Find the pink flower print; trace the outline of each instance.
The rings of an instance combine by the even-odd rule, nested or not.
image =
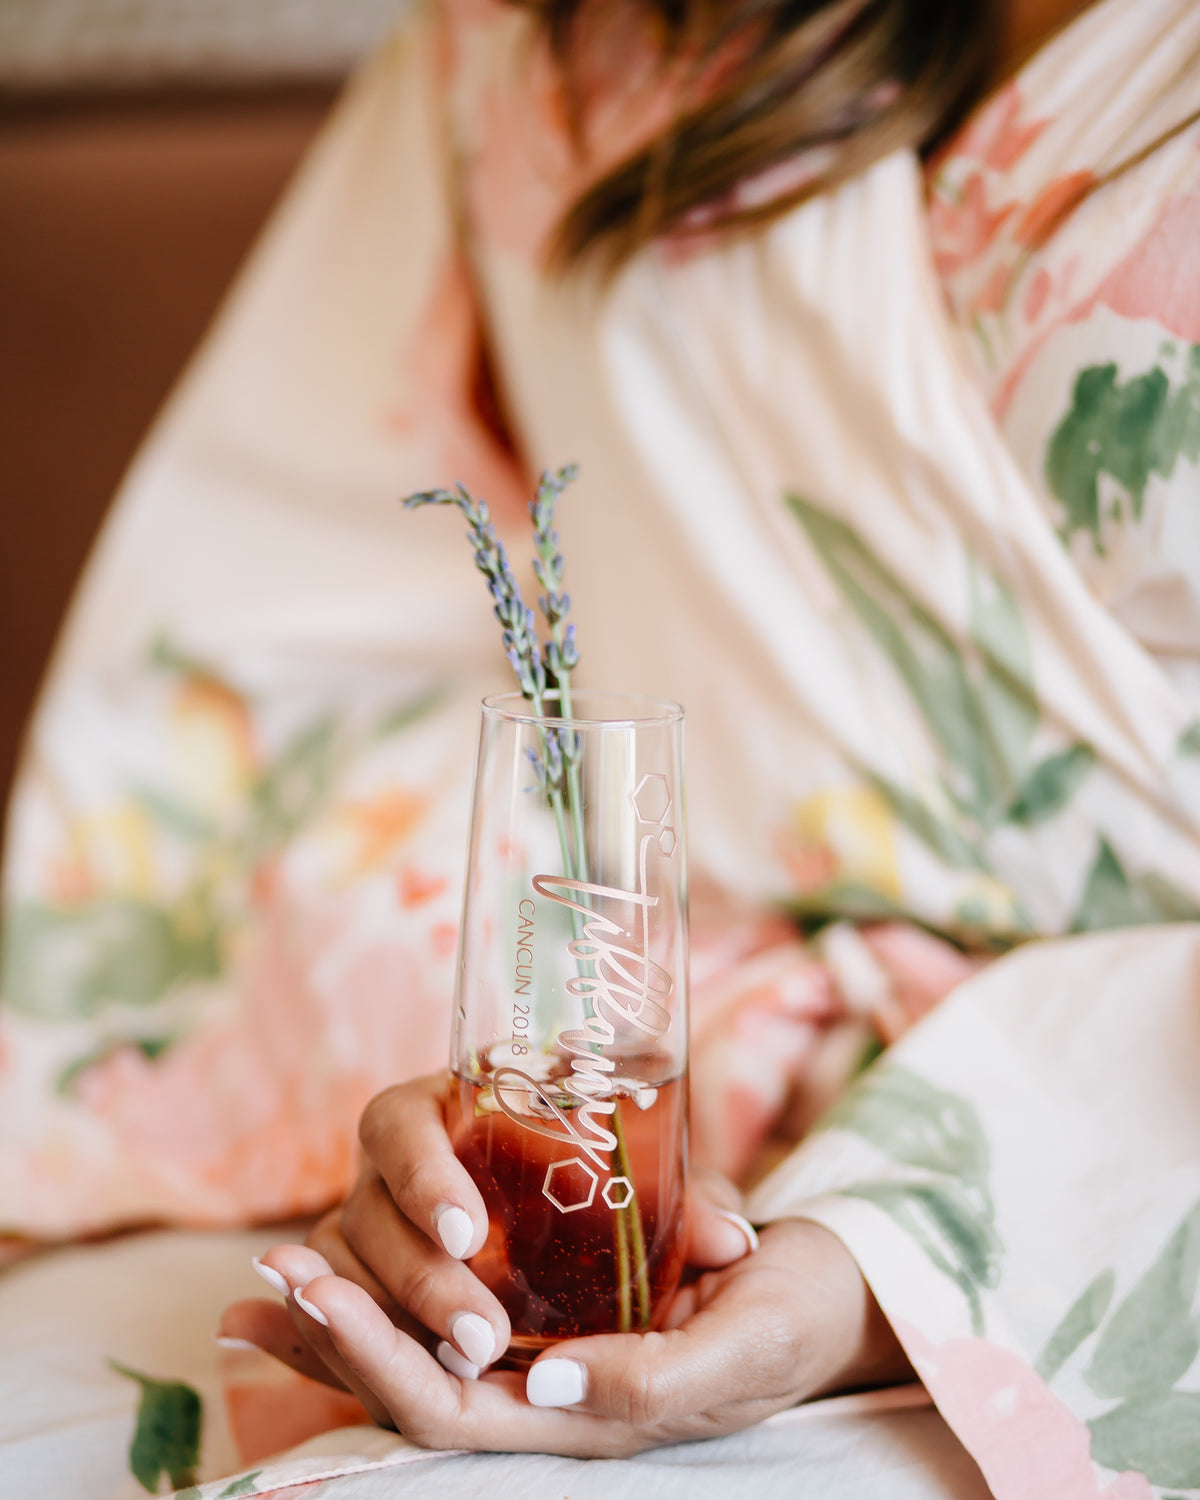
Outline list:
[[[43,1161],[30,1181],[30,1217],[57,1232],[55,1218],[68,1203],[74,1227],[155,1218],[208,1227],[320,1210],[346,1193],[357,1169],[357,1119],[370,1096],[389,1084],[446,1066],[453,944],[431,956],[419,916],[383,925],[363,920],[364,890],[353,889],[334,903],[311,904],[290,893],[281,879],[252,949],[244,957],[230,1005],[209,1008],[196,1028],[151,1061],[135,1048],[123,1048],[81,1073],[74,1091],[95,1140],[94,1153],[65,1162]]]
[[[353,862],[353,871],[356,875],[368,872],[386,864],[390,856],[412,836],[428,810],[428,799],[425,795],[401,788],[390,788],[365,801],[345,804],[339,815],[351,826],[357,846]]]
[[[1009,264],[999,264],[992,269],[982,287],[972,300],[971,309],[974,314],[998,313],[1004,310],[1014,274],[1014,267]]]
[[[1044,119],[1035,119],[1022,123],[1020,119],[1022,100],[1018,84],[1014,80],[999,92],[986,112],[992,116],[983,156],[986,165],[996,171],[1008,171],[1024,154],[1038,137],[1049,122]]]
[[[991,244],[1002,227],[1015,211],[1015,205],[1009,204],[994,210],[988,207],[986,181],[981,172],[975,172],[964,183],[957,201],[952,201],[941,192],[935,195],[929,205],[929,220],[936,267],[944,278],[959,268],[976,260]]]
[[[49,901],[60,907],[82,905],[94,897],[97,891],[96,879],[82,851],[74,843],[49,858],[44,874],[44,887]]]
[[[822,1032],[844,1014],[825,969],[808,956],[801,944],[792,940],[709,977],[698,989],[699,1011],[705,1021],[694,1029],[691,1057],[691,1121],[696,1159],[737,1180],[746,1172],[783,1119],[785,1109],[810,1060]]]
[[[935,1346],[919,1329],[900,1319],[891,1319],[898,1337],[946,1420],[978,1464],[997,1500],[1152,1500],[1153,1492],[1145,1477],[1128,1471],[1103,1490],[1090,1454],[1090,1435],[1084,1423],[1062,1402],[1022,1355],[981,1338],[957,1339]]]
[[[777,852],[785,864],[792,879],[795,891],[802,895],[818,891],[836,879],[839,871],[839,864],[836,854],[826,845],[814,842],[804,842],[799,839],[779,840]]]
[[[445,876],[424,873],[407,867],[400,874],[397,881],[398,894],[402,905],[410,908],[432,902],[447,889],[448,881]]]
[[[1029,148],[1049,123],[1045,118],[1022,122],[1020,116],[1023,103],[1019,85],[1014,79],[989,99],[938,155],[932,165],[936,171],[952,156],[979,161],[994,171],[1005,171],[1011,168]]]
[[[1047,184],[1022,214],[1013,231],[1014,241],[1028,249],[1037,249],[1044,245],[1061,223],[1078,204],[1095,181],[1094,174],[1085,170],[1065,174]]]
[[[1046,267],[1040,267],[1031,280],[1023,300],[1022,315],[1027,323],[1035,322],[1045,306],[1050,295],[1052,287],[1052,279]]]
[[[431,930],[431,944],[434,955],[438,958],[444,959],[453,955],[458,946],[459,930],[457,923],[447,922],[439,922]]]
[[[1200,342],[1200,191],[1167,199],[1150,233],[1112,270],[1078,316],[1087,316],[1096,304],[1107,306],[1120,316],[1132,320],[1150,318],[1172,335],[1190,342]]]
[[[559,68],[544,45],[533,45],[522,54],[521,78],[497,78],[486,83],[479,100],[475,154],[468,164],[468,186],[473,225],[484,240],[535,265],[543,260],[556,225],[573,202],[616,165],[668,127],[680,101],[681,83],[686,79],[700,94],[717,78],[725,61],[719,58],[701,78],[693,80],[685,60],[669,70],[660,70],[660,38],[651,22],[632,33],[627,7],[587,6],[579,18],[584,30],[577,38],[570,86],[578,119],[573,129],[572,108]]]
[[[902,922],[890,922],[860,928],[860,936],[887,975],[902,1021],[902,1030],[907,1030],[937,1006],[950,992],[976,974],[989,961],[980,957],[966,955],[949,943],[921,929]],[[883,1033],[884,1039],[890,1045],[901,1032],[893,1034]]]
[[[556,222],[582,186],[578,146],[571,138],[561,77],[543,45],[530,49],[520,89],[513,81],[488,80],[478,103],[477,145],[467,170],[473,227],[490,243],[536,265],[543,258]]]

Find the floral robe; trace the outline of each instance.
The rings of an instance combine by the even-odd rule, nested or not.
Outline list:
[[[746,239],[666,241],[638,255],[609,288],[540,273],[545,237],[582,184],[663,120],[663,105],[627,37],[598,35],[589,66],[589,158],[573,153],[555,71],[530,43],[528,17],[486,0],[420,8],[351,88],[133,468],[73,607],[32,730],[10,817],[0,1047],[0,1230],[49,1237],[155,1220],[214,1227],[319,1208],[350,1181],[356,1112],[377,1087],[444,1064],[476,702],[504,676],[488,604],[448,515],[398,513],[396,495],[456,478],[486,494],[519,553],[529,472],[575,458],[584,474],[559,511],[587,682],[677,697],[688,709],[690,846],[708,896],[696,956],[696,1111],[714,1158],[730,1123],[753,1117],[755,1136],[724,1165],[742,1169],[781,1110],[810,1125],[871,1040],[897,1041],[754,1191],[758,1219],[801,1213],[829,1225],[852,1250],[934,1400],[1000,1500],[1200,1494],[1200,1095],[1200,124],[1200,10],[1183,0],[1101,0],[984,104],[926,172],[904,153]],[[269,1489],[270,1468],[227,1494]]]

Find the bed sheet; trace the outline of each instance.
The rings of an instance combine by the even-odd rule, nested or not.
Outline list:
[[[578,1500],[632,1493],[654,1500],[820,1495],[823,1500],[983,1500],[989,1493],[974,1464],[917,1386],[810,1403],[729,1438],[676,1446],[622,1461],[582,1461],[542,1455],[430,1453],[365,1422],[355,1401],[294,1375],[255,1351],[221,1349],[212,1338],[219,1312],[228,1301],[262,1292],[250,1258],[280,1238],[278,1229],[214,1234],[170,1230],[138,1233],[41,1254],[0,1274],[0,1495],[9,1500],[122,1500],[173,1492],[193,1500],[270,1494],[304,1500],[393,1500],[428,1494],[451,1500],[495,1491]]]

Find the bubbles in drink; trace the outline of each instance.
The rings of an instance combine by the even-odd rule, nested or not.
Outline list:
[[[686,1155],[686,1079],[658,1080],[652,1069],[625,1058],[606,1098],[593,1100],[592,1129],[584,1128],[589,1105],[564,1086],[570,1075],[565,1059],[531,1070],[532,1087],[499,1082],[489,1073],[453,1080],[446,1122],[455,1151],[483,1194],[490,1225],[487,1241],[469,1265],[505,1306],[514,1331],[509,1357],[532,1359],[542,1349],[567,1337],[658,1327],[681,1274],[684,1249],[684,1163]],[[619,1143],[604,1150],[603,1139]]]

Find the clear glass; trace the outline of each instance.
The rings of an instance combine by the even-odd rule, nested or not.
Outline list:
[[[504,1304],[515,1331],[509,1356],[519,1361],[566,1337],[657,1327],[682,1270],[687,1136],[687,900],[681,709],[675,704],[625,695],[574,693],[571,719],[537,717],[518,694],[484,700],[477,762],[451,1059],[450,1136],[486,1201],[492,1231],[471,1266]]]

